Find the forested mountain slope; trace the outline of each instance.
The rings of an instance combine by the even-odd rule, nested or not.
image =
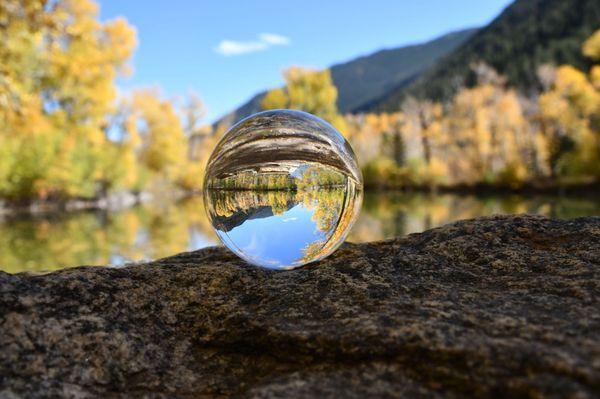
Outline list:
[[[393,111],[398,110],[403,99],[409,95],[436,100],[448,100],[461,85],[470,85],[475,82],[471,67],[475,62],[483,61],[508,78],[508,84],[526,92],[538,89],[536,74],[539,66],[546,63],[572,65],[579,69],[587,70],[591,62],[581,55],[581,43],[600,27],[600,0],[517,0],[507,8],[487,26],[480,30],[462,45],[410,84],[402,84],[363,107],[358,111]]]

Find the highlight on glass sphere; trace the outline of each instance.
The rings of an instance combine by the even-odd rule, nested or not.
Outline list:
[[[271,269],[290,269],[323,259],[335,251],[342,243],[359,213],[362,201],[362,177],[354,154],[349,144],[337,130],[322,119],[305,112],[290,110],[271,110],[252,115],[233,126],[218,143],[208,161],[204,182],[205,204],[209,218],[219,238],[232,252],[253,265]]]

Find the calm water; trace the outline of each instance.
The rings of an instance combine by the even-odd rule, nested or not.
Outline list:
[[[9,272],[52,270],[80,265],[120,265],[127,262],[159,258],[216,244],[218,240],[205,214],[201,198],[192,198],[176,203],[161,203],[149,204],[117,212],[91,212],[31,218],[23,217],[0,222],[0,269]],[[448,194],[440,195],[410,194],[383,194],[365,193],[361,214],[348,235],[348,241],[357,242],[377,240],[421,231],[457,220],[499,213],[536,213],[554,217],[567,218],[589,215],[600,215],[600,202],[597,198],[496,196],[490,197],[461,196]]]

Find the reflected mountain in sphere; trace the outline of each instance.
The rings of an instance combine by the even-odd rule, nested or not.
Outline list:
[[[362,199],[362,178],[353,152],[346,140],[330,125],[318,118],[300,111],[277,110],[260,113],[245,119],[230,129],[215,148],[207,166],[204,191],[207,213],[218,236],[229,249],[248,262],[263,267],[275,269],[289,269],[322,259],[332,253],[344,240],[359,212]]]

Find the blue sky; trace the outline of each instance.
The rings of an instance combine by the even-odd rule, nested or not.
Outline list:
[[[192,90],[199,94],[207,106],[207,122],[211,122],[244,102],[259,91],[282,85],[281,71],[292,65],[322,68],[382,49],[425,41],[450,31],[467,27],[482,26],[489,22],[512,1],[506,0],[412,0],[280,1],[233,1],[229,0],[211,1],[174,0],[166,1],[147,1],[99,0],[102,21],[123,15],[137,29],[139,44],[133,60],[134,74],[130,78],[120,81],[119,86],[125,90],[136,87],[159,86],[167,97],[182,95]]]
[[[218,232],[231,249],[243,256],[249,262],[262,265],[266,267],[278,269],[282,267],[294,265],[302,258],[304,249],[310,244],[330,238],[317,228],[316,222],[312,220],[315,209],[309,209],[300,204],[281,214],[264,218],[250,219],[226,233]]]

